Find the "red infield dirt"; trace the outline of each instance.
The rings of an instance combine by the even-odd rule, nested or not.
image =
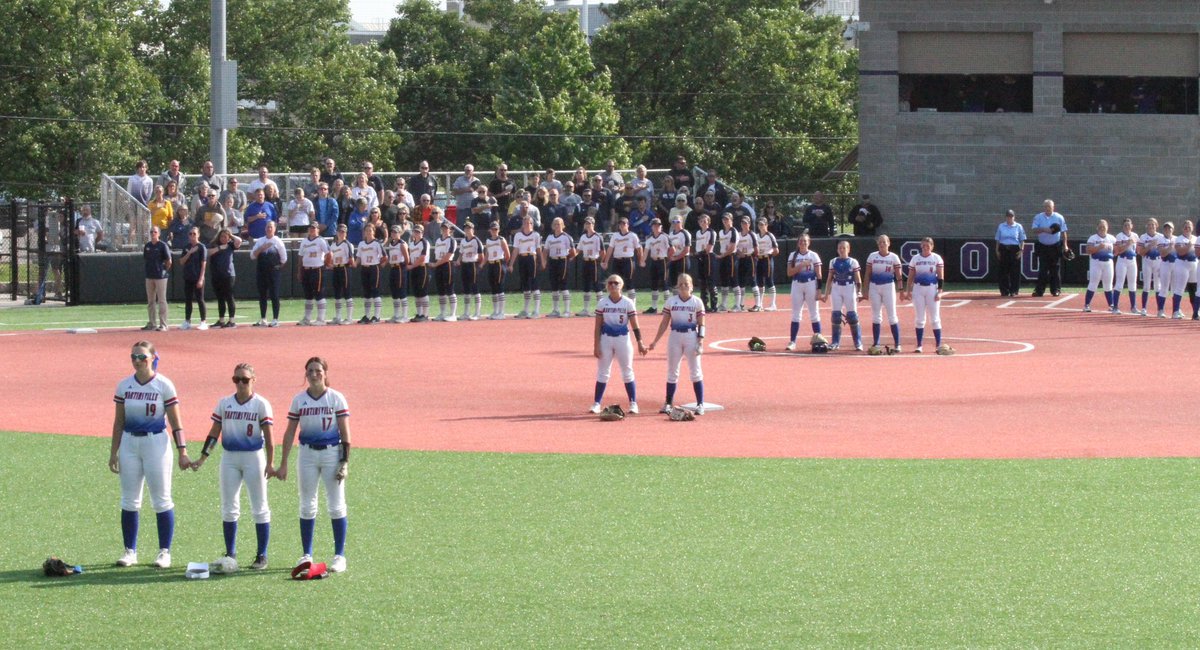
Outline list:
[[[959,353],[949,357],[933,355],[932,333],[927,331],[925,354],[915,355],[911,305],[900,307],[903,355],[874,357],[844,350],[824,355],[783,353],[791,316],[781,295],[781,312],[711,315],[704,361],[706,401],[726,407],[685,424],[656,413],[664,398],[665,345],[635,363],[641,414],[620,422],[602,422],[584,411],[591,405],[597,363],[591,354],[592,319],[584,318],[301,328],[289,323],[276,330],[244,327],[231,331],[144,333],[131,330],[101,330],[99,334],[75,335],[55,331],[10,333],[0,338],[11,381],[25,387],[0,396],[1,429],[100,436],[110,435],[115,383],[131,371],[126,356],[132,342],[149,337],[162,355],[161,371],[177,384],[185,426],[192,441],[202,438],[217,398],[232,391],[231,372],[236,362],[252,362],[280,423],[294,394],[303,389],[303,362],[313,354],[329,359],[331,384],[348,396],[355,445],[391,449],[741,457],[980,458],[1200,456],[1200,441],[1186,416],[1145,409],[1193,388],[1184,344],[1200,334],[1197,323],[1103,313],[1083,314],[1081,294],[1052,299],[1004,298],[982,292],[947,294],[942,314],[946,337]],[[676,403],[694,401],[685,362]],[[613,380],[603,402],[626,404],[623,385]],[[757,335],[767,340],[766,354],[746,351],[747,338]],[[661,317],[643,315],[641,328],[650,341]],[[803,349],[811,331],[805,321],[800,336]],[[829,335],[829,312],[824,309],[824,332]]]

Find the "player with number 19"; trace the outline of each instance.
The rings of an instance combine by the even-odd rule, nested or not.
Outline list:
[[[909,271],[907,291],[915,310],[915,319],[916,353],[922,353],[924,330],[927,314],[931,322],[935,339],[935,345],[940,349],[942,344],[942,326],[940,316],[940,308],[944,279],[944,262],[940,255],[933,252],[934,244],[932,237],[924,237],[920,243],[920,253],[912,257],[909,263]]]

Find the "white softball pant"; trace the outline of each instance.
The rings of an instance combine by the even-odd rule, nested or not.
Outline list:
[[[857,311],[857,292],[854,284],[840,285],[835,283],[830,293],[832,311],[844,314]]]
[[[690,372],[690,378],[692,382],[697,382],[703,379],[700,354],[698,354],[699,340],[695,331],[681,332],[672,330],[668,339],[667,354],[667,383],[677,383],[679,376],[679,370],[682,359],[686,357]]]
[[[1186,292],[1186,285],[1190,282],[1195,282],[1197,266],[1197,262],[1178,259],[1172,265],[1171,291],[1175,296],[1183,296]]]
[[[298,459],[299,481],[299,515],[301,519],[315,519],[318,511],[318,483],[324,483],[327,500],[327,509],[331,519],[339,519],[347,516],[347,509],[345,500],[344,483],[336,480],[335,476],[339,462],[340,448],[337,444],[321,450],[314,450],[306,445],[301,445]]]
[[[634,382],[634,375],[632,363],[633,357],[633,346],[631,340],[631,336],[627,334],[615,337],[601,334],[600,341],[600,347],[601,355],[598,361],[597,376],[597,382],[605,383],[609,380],[612,362],[615,357],[620,367],[623,383]]]
[[[792,322],[800,322],[802,309],[807,307],[811,322],[820,322],[817,280],[811,280],[806,282],[793,281],[791,288]]]
[[[1165,297],[1171,293],[1171,288],[1173,276],[1174,262],[1169,262],[1160,258],[1158,268],[1158,296]]]
[[[1131,294],[1137,291],[1137,262],[1136,258],[1128,258],[1118,257],[1116,261],[1114,288],[1119,291],[1126,287]]]
[[[1111,292],[1113,287],[1114,268],[1112,260],[1098,260],[1093,258],[1089,258],[1089,269],[1087,291],[1095,291],[1098,286],[1102,285],[1105,292]]]
[[[1161,262],[1161,258],[1143,258],[1142,267],[1142,280],[1143,292],[1157,291],[1160,295],[1165,295],[1162,291]]]
[[[141,511],[143,487],[148,484],[152,508],[157,513],[173,509],[174,505],[171,496],[173,470],[172,466],[171,437],[165,431],[145,436],[135,436],[128,432],[123,432],[118,454],[122,510]]]
[[[933,329],[941,329],[940,310],[940,301],[936,300],[937,292],[937,285],[926,286],[922,285],[914,285],[913,290],[912,302],[915,309],[915,319],[914,324],[917,329],[925,327],[927,313]]]
[[[261,449],[254,451],[223,451],[219,471],[219,479],[222,519],[226,522],[237,522],[240,516],[240,489],[244,482],[251,503],[253,519],[256,524],[266,523],[270,522],[270,511],[267,496],[267,481],[265,476],[266,462],[265,451]]]
[[[877,324],[882,324],[883,315],[882,310],[886,309],[888,313],[889,323],[894,325],[900,323],[896,310],[896,290],[895,283],[880,284],[870,283],[869,290],[869,297],[872,309],[872,323]]]

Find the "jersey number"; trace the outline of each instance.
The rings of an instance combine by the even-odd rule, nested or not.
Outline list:
[[[152,417],[156,414],[156,410],[157,404],[153,403],[147,403],[146,406],[146,414],[148,417]]]
[[[330,429],[333,422],[333,418],[329,417],[323,417],[321,421],[322,423],[322,430],[326,431]]]
[[[253,437],[254,433],[254,425],[252,424],[247,424],[247,429],[246,433],[247,437]]]

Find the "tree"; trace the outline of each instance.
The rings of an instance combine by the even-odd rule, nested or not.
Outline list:
[[[681,152],[745,189],[764,191],[807,191],[852,145],[856,128],[857,54],[841,47],[843,24],[835,17],[816,18],[805,10],[813,3],[778,0],[626,0],[607,9],[612,20],[593,40],[592,52],[599,68],[611,71],[624,133],[675,136],[667,139],[632,139],[638,157],[656,166],[666,166]]]
[[[5,171],[0,174],[0,192],[33,198],[61,195],[93,197],[99,171],[130,173],[144,148],[143,128],[127,122],[145,119],[163,104],[159,82],[136,60],[131,34],[140,31],[141,16],[154,8],[153,0],[35,0],[0,4],[0,23],[14,27],[0,50],[0,114],[15,117],[0,119],[0,154],[5,161]]]

